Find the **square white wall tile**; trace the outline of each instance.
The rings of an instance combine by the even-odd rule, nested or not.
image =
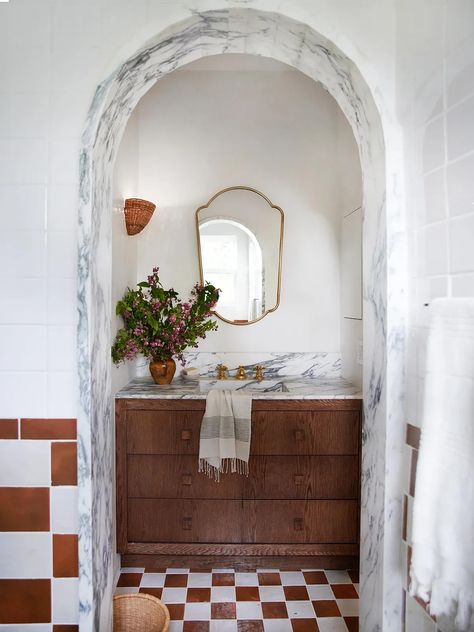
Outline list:
[[[49,181],[53,184],[74,184],[79,182],[79,158],[80,146],[79,139],[69,139],[67,140],[54,140],[50,142],[49,163]]]
[[[457,297],[474,297],[474,273],[469,274],[462,274],[453,276],[451,282],[451,288],[452,296]]]
[[[51,96],[50,120],[51,138],[55,140],[77,138],[81,136],[84,130],[87,114],[91,99],[91,95],[88,91],[68,90],[69,91],[53,92]]]
[[[38,0],[23,0],[20,2],[9,2],[7,15],[8,19],[8,27],[3,35],[7,44],[12,48],[34,48],[40,46],[49,46],[51,34],[50,23],[50,3],[38,3]]]
[[[474,271],[474,212],[473,214],[453,219],[450,223],[450,254],[451,272],[469,272]]]
[[[76,278],[77,258],[77,234],[73,231],[48,231],[48,249],[47,253],[48,259],[48,276],[52,277],[71,278]]]
[[[76,279],[72,278],[49,278],[47,285],[47,306],[48,324],[53,325],[75,325],[77,320]]]
[[[441,168],[424,176],[425,206],[425,221],[428,223],[437,221],[443,219],[446,215],[445,188],[445,175],[444,168]]]
[[[474,153],[451,164],[447,168],[448,201],[449,209],[449,215],[454,216],[469,213],[474,211]]]
[[[449,52],[446,58],[446,77],[447,103],[448,107],[453,106],[463,99],[474,94],[474,49],[472,40],[468,39],[459,44],[456,48]],[[474,21],[474,11],[472,18]]]
[[[448,272],[448,259],[447,246],[448,242],[447,233],[447,224],[444,222],[435,224],[425,227],[425,275],[431,276],[444,274]]]
[[[452,50],[457,47],[474,33],[474,6],[471,0],[456,0],[456,2],[446,2],[446,36],[445,49],[448,53]]]
[[[47,183],[48,143],[46,140],[38,139],[16,139],[10,139],[0,140],[0,184],[42,184]]]
[[[453,160],[460,156],[469,152],[474,151],[474,125],[471,124],[474,119],[474,96],[454,107],[447,112],[447,134],[448,156],[449,160]]]
[[[46,229],[46,208],[47,190],[45,185],[7,185],[0,185],[0,209],[9,209],[8,213],[3,212],[2,216],[3,230],[28,230],[30,231]]]
[[[53,185],[48,188],[47,219],[47,224],[48,230],[63,231],[75,231],[78,224],[78,203],[79,205],[78,186],[75,184],[63,185]]]
[[[76,366],[76,349],[77,345],[76,338],[76,328],[73,326],[49,326],[47,329],[47,367],[48,371],[73,371]]]
[[[53,623],[60,624],[77,624],[79,616],[79,608],[78,579],[74,578],[65,578],[61,579],[52,579],[52,613]]]
[[[5,92],[13,93],[28,92],[42,92],[49,85],[51,68],[51,53],[49,43],[45,46],[42,45],[33,47],[24,46],[10,47],[2,57],[2,64],[0,64],[0,84],[3,88]],[[18,41],[26,42],[23,35]],[[29,20],[25,20],[25,24],[29,24]]]
[[[406,632],[435,632],[436,628],[434,622],[416,601],[411,596],[407,594],[406,599]]]
[[[51,488],[50,492],[51,498],[51,529],[52,533],[63,534],[73,534],[78,533],[78,492],[76,487],[70,487],[56,486]]]
[[[101,28],[101,21],[100,4],[96,2],[76,0],[71,0],[67,2],[54,3],[53,8],[52,21],[53,46],[55,49],[84,48],[96,46],[100,44]]]
[[[41,230],[16,230],[14,231],[5,231],[0,234],[0,277],[20,278],[23,277],[34,278],[46,276],[46,232]]]
[[[12,93],[5,95],[0,95],[0,110],[3,114],[0,118],[0,137],[5,138],[47,138],[49,129],[49,94],[45,92],[36,93]]]
[[[3,294],[2,305],[0,312],[0,324],[46,324],[46,280],[43,278],[31,279],[24,278],[16,279],[6,278],[2,280],[2,290]]]
[[[32,532],[17,532],[13,533],[3,532],[0,535],[0,577],[13,579],[24,578],[50,578],[52,573],[52,537],[50,533]]]
[[[0,400],[0,417],[10,418],[11,417],[46,417],[47,413],[47,377],[46,372],[9,372],[0,372],[0,385],[2,393]]]
[[[50,442],[45,441],[25,440],[20,441],[2,440],[0,442],[0,486],[50,486],[51,482],[50,448]]]
[[[444,124],[444,117],[440,116],[426,125],[424,134],[423,145],[423,171],[426,173],[434,169],[443,165],[445,160]]]
[[[49,371],[47,374],[47,417],[52,418],[73,418],[77,417],[77,403],[79,399],[78,392],[78,382],[75,364],[73,370],[69,371],[59,371],[61,372]]]
[[[0,325],[0,347],[2,351],[0,355],[0,371],[17,371],[28,370],[32,368],[32,359],[34,359],[34,367],[38,372],[46,369],[45,355],[47,347],[46,342],[46,327],[42,325]]]

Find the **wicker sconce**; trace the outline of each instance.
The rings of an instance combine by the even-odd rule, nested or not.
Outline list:
[[[150,220],[156,207],[156,205],[149,201],[136,198],[129,198],[125,200],[124,206],[125,222],[128,235],[135,235],[141,232]]]

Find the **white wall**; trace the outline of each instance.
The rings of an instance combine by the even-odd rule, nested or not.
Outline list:
[[[138,237],[138,280],[144,279],[154,265],[159,265],[163,282],[186,294],[199,277],[194,215],[196,209],[220,189],[235,184],[244,184],[261,190],[285,211],[285,229],[281,302],[279,309],[260,322],[248,327],[237,327],[219,321],[219,330],[199,345],[202,351],[340,351],[341,312],[340,307],[340,221],[354,179],[360,184],[360,169],[355,141],[334,100],[317,84],[300,73],[274,61],[243,56],[227,55],[197,62],[164,78],[141,101],[132,116],[131,124],[139,129],[139,183],[137,195],[153,201],[159,206],[149,225]]]
[[[407,192],[407,215],[409,227],[409,324],[406,373],[407,421],[416,426],[421,426],[425,351],[429,309],[423,305],[440,296],[474,296],[474,2],[470,0],[421,0],[416,3],[405,1],[397,3],[397,30],[398,111],[405,130],[405,157]],[[436,625],[412,598],[407,597],[407,630],[423,630],[434,632]],[[453,629],[448,621],[439,618],[438,627],[443,631]],[[408,493],[408,470],[403,492]],[[405,561],[407,552],[405,543],[402,550]]]

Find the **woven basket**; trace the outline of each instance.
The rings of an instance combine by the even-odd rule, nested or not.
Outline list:
[[[169,612],[166,606],[157,598],[151,595],[144,593],[135,593],[118,595],[113,598],[113,632],[164,632],[168,631],[170,618]]]
[[[124,208],[126,228],[128,235],[137,235],[147,225],[151,218],[156,207],[156,205],[146,200],[135,198],[129,198],[125,200]]]

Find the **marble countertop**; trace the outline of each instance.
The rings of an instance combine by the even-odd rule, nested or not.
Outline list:
[[[277,399],[362,399],[362,393],[359,388],[354,386],[342,378],[308,378],[276,378],[259,383],[255,381],[247,380],[232,390],[252,393],[254,399],[266,400]],[[115,397],[121,399],[192,399],[196,400],[205,399],[208,391],[214,387],[225,388],[224,383],[215,379],[185,380],[180,377],[176,379],[169,385],[157,385],[153,382],[151,377],[142,377],[133,380],[118,392]]]

